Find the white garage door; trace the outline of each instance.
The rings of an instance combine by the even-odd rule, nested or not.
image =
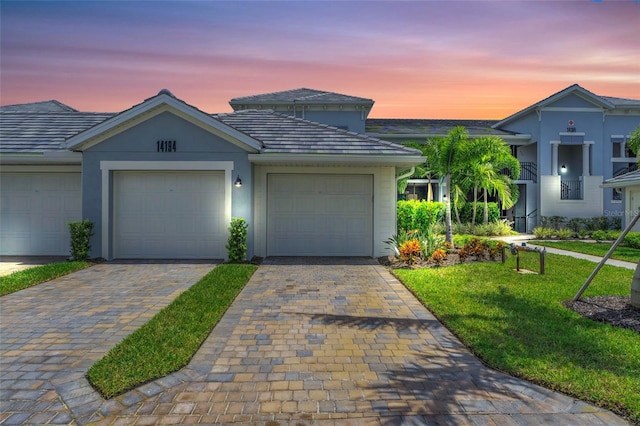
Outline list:
[[[155,171],[151,172],[123,171],[114,173],[114,258],[165,259],[200,259],[225,258],[226,226],[224,212],[224,172],[192,171]]]
[[[267,253],[271,256],[372,256],[372,223],[373,175],[281,174],[269,174],[268,179],[268,240]]]
[[[0,178],[0,253],[4,255],[69,255],[69,234],[67,222],[81,219],[81,173],[1,173]]]

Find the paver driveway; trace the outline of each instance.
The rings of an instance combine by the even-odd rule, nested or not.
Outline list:
[[[79,424],[92,420],[97,424],[221,424],[236,423],[281,425],[332,424],[559,424],[602,425],[627,424],[624,420],[606,411],[489,369],[468,352],[398,281],[372,259],[269,258],[263,263],[188,366],[181,371],[105,402],[94,401],[86,387],[75,388],[75,394],[64,390],[67,383],[78,383],[89,364],[103,353],[102,349],[90,353],[89,359],[80,361],[73,371],[74,378],[66,380],[60,375],[50,381],[62,399],[57,399],[56,393],[28,394],[39,390],[25,389],[24,399],[32,412],[42,404],[87,399],[87,408],[75,405],[71,411]],[[14,360],[9,366],[25,365]]]
[[[98,265],[34,287],[0,298],[0,421],[3,425],[14,424],[67,424],[71,422],[87,423],[104,402],[83,377],[91,365],[126,336],[146,322],[180,293],[188,288],[215,266],[211,263],[107,263]]]

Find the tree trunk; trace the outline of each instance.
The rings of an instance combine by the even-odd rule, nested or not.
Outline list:
[[[631,291],[631,304],[636,307],[640,309],[640,259],[636,268],[632,280]]]
[[[477,209],[477,193],[478,187],[474,185],[473,194],[473,199],[472,214],[472,218],[470,230],[473,235],[475,225]]]
[[[486,189],[484,189],[484,224],[487,225],[488,223],[488,194]]]
[[[446,182],[446,198],[445,205],[446,211],[445,209],[446,215],[445,219],[446,227],[446,241],[450,243],[452,249],[453,247],[452,220],[451,213],[451,190],[450,186],[451,178],[450,173],[447,173],[445,180]]]

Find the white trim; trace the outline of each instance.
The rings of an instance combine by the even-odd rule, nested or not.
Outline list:
[[[249,154],[248,158],[251,163],[262,165],[315,165],[319,166],[336,165],[341,165],[376,166],[380,165],[389,166],[413,166],[422,164],[426,161],[426,157],[415,155],[364,155],[342,154],[293,154],[286,153],[282,154]]]
[[[1,170],[1,172],[22,173],[81,173],[81,165],[41,165],[43,166],[35,165],[3,165]]]
[[[559,135],[562,136],[583,136],[583,137],[587,134],[584,132],[559,132]]]
[[[581,107],[540,107],[539,110],[544,111],[548,111],[577,112],[594,112],[601,113],[605,108]]]
[[[109,201],[111,193],[111,187],[110,182],[111,172],[127,170],[132,171],[225,171],[225,223],[230,223],[232,215],[232,174],[234,166],[234,161],[177,161],[173,162],[167,161],[100,161],[100,167],[102,176],[101,183],[102,190],[101,194],[102,204],[101,214],[102,220],[101,234],[102,240],[102,257],[108,260],[112,260],[109,251],[112,241],[109,231],[111,207]]]

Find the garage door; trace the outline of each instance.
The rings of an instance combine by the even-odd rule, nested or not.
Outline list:
[[[269,174],[268,179],[268,208],[267,253],[271,256],[372,256],[372,221],[373,177],[369,175],[280,174]]]
[[[67,222],[81,219],[81,173],[2,173],[0,177],[0,253],[4,255],[69,255],[69,234]]]
[[[123,171],[114,173],[114,258],[165,259],[204,259],[221,258],[225,257],[226,229],[224,210],[224,172],[198,172],[170,171],[146,172]]]

